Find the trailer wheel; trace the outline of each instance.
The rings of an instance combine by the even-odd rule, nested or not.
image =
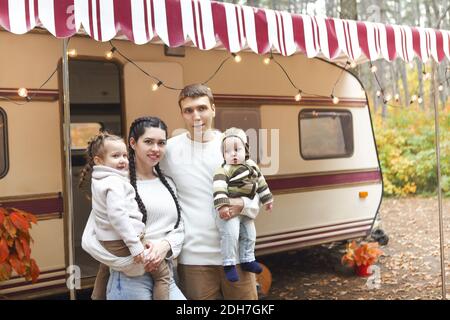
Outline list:
[[[371,238],[375,241],[379,243],[379,245],[383,246],[388,244],[389,240],[389,236],[385,233],[383,229],[379,228],[374,230],[371,232]]]
[[[270,271],[264,264],[260,263],[259,263],[262,268],[263,269],[261,273],[256,275],[257,289],[258,295],[261,299],[268,295],[269,292],[271,287],[272,281],[272,276]]]

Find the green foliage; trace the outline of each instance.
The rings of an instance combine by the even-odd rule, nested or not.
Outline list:
[[[437,172],[435,140],[434,113],[424,112],[411,107],[393,110],[389,114],[389,118],[384,120],[377,114],[374,118],[374,127],[380,161],[383,173],[385,195],[396,196],[402,196],[410,194],[435,194],[437,190]],[[450,113],[448,109],[440,113],[441,180],[441,186],[445,196],[450,196]]]

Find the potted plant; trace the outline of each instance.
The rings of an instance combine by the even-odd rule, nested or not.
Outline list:
[[[355,271],[358,276],[368,276],[372,274],[367,270],[370,266],[377,262],[378,258],[383,254],[383,251],[379,249],[379,246],[377,242],[363,242],[357,245],[356,241],[351,241],[353,242],[347,244],[346,252],[345,253],[341,260],[342,263],[354,267]]]
[[[40,272],[35,260],[31,258],[31,251],[30,244],[33,240],[30,234],[31,223],[37,224],[37,218],[32,214],[18,209],[12,208],[0,207],[0,281],[4,281],[10,279],[13,270],[20,276],[24,276],[26,280],[36,282]]]

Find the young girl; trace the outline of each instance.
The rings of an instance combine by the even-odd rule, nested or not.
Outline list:
[[[91,185],[92,197],[92,211],[95,217],[95,232],[97,239],[109,252],[119,257],[126,257],[131,255],[133,258],[128,267],[122,270],[127,276],[141,276],[145,272],[143,264],[146,258],[146,252],[142,243],[145,225],[142,214],[135,199],[136,195],[135,190],[128,180],[128,159],[127,148],[122,138],[106,133],[100,133],[92,138],[88,144],[87,151],[87,163],[81,174],[80,185],[82,185],[87,174],[92,171],[92,181]],[[169,271],[167,265],[163,265],[152,274],[155,287],[154,299],[168,299]],[[93,299],[103,299],[107,281],[109,277],[109,268],[101,264],[94,288]]]

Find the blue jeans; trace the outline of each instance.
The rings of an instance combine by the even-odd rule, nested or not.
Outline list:
[[[224,266],[232,265],[236,265],[238,251],[239,253],[239,262],[244,263],[254,261],[255,257],[254,253],[256,237],[256,231],[254,223],[254,220],[246,216],[240,215],[227,221],[220,219],[217,215],[216,222],[220,234],[221,250]]]
[[[152,300],[153,296],[153,281],[149,273],[145,273],[144,275],[135,277],[127,277],[124,273],[110,269],[110,275],[107,287],[107,293],[106,291],[107,300]],[[173,270],[171,266],[171,280],[169,290],[169,299],[172,300],[187,300],[186,299],[176,284],[173,277]]]

